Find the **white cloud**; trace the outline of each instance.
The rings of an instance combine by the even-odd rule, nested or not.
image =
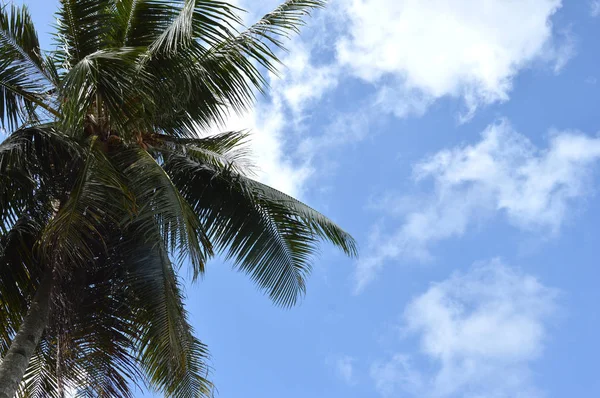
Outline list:
[[[557,36],[556,42],[561,44],[554,45],[550,45],[545,52],[545,55],[542,56],[542,60],[553,63],[553,69],[555,74],[560,73],[567,64],[576,54],[576,48],[577,40],[569,27],[560,31]]]
[[[340,63],[348,67],[353,74],[383,89],[384,107],[400,116],[422,113],[429,103],[444,96],[460,97],[464,100],[470,115],[478,106],[508,99],[514,76],[536,60],[550,61],[560,68],[571,55],[569,42],[565,50],[556,43],[550,18],[561,7],[561,0],[526,0],[516,1],[494,0],[433,0],[425,2],[418,0],[346,0],[336,5],[336,11],[346,15],[349,31],[337,43],[337,56]]]
[[[410,302],[404,311],[405,333],[419,337],[420,353],[428,366],[417,367],[414,356],[398,354],[389,360],[372,365],[371,375],[379,392],[384,396],[398,396],[402,392],[417,397],[457,397],[532,398],[544,395],[532,384],[530,365],[542,354],[547,335],[547,322],[556,310],[557,291],[544,286],[534,277],[503,265],[500,261],[494,260],[487,264],[476,266],[465,274],[455,274],[447,280],[432,285],[427,291]]]
[[[389,397],[396,396],[399,389],[411,395],[416,396],[424,391],[424,383],[422,374],[414,368],[409,356],[401,354],[396,354],[390,360],[375,363],[371,368],[371,376],[379,393],[385,397]]]
[[[436,99],[445,96],[461,97],[468,106],[462,120],[468,119],[479,105],[508,99],[513,77],[534,61],[551,62],[558,71],[574,52],[569,33],[563,34],[565,46],[557,46],[558,36],[549,21],[561,4],[561,0],[486,1],[466,0],[434,0],[431,5],[415,0],[350,0],[333,3],[327,12],[319,13],[312,30],[303,30],[303,39],[297,38],[288,43],[291,52],[283,55],[281,78],[270,76],[270,99],[260,99],[258,108],[242,118],[236,116],[230,126],[251,128],[254,134],[253,141],[261,180],[294,195],[302,194],[307,180],[313,172],[314,155],[324,145],[330,147],[364,139],[365,133],[355,131],[369,123],[352,123],[340,139],[338,125],[343,116],[332,116],[333,122],[323,135],[304,135],[297,151],[299,133],[309,125],[315,105],[322,106],[324,96],[333,91],[350,73],[374,84],[376,94],[367,110],[361,113],[363,119],[374,120],[380,111],[390,112],[400,117],[411,115],[422,116]],[[256,7],[245,0],[239,0],[238,4],[252,11],[245,16],[245,22],[249,24],[279,3],[269,0]],[[327,35],[327,44],[336,43],[336,50],[330,59],[329,47],[320,42]],[[322,28],[331,24],[341,28],[333,35]],[[511,30],[504,27],[507,20],[511,20]]]
[[[591,1],[590,2],[590,14],[592,17],[596,17],[600,16],[600,0],[593,0]]]
[[[508,123],[504,121],[487,127],[478,143],[441,151],[414,166],[414,176],[417,183],[426,180],[434,182],[432,191],[424,195],[407,196],[389,199],[381,206],[390,215],[400,215],[402,219],[399,226],[390,232],[381,226],[374,229],[372,240],[372,253],[358,263],[356,275],[356,287],[358,291],[371,281],[387,260],[410,258],[425,260],[431,256],[429,249],[430,245],[440,240],[461,236],[471,227],[482,220],[501,214],[511,225],[523,230],[538,231],[544,234],[556,234],[564,222],[575,200],[591,193],[589,182],[594,170],[594,165],[600,158],[600,139],[569,131],[552,133],[548,149],[539,149],[524,136],[514,131]]]
[[[314,154],[325,146],[330,147],[364,139],[367,134],[356,129],[367,130],[368,123],[352,123],[351,128],[338,129],[342,116],[332,115],[332,123],[323,135],[303,135],[299,150],[293,149],[298,143],[299,133],[309,125],[314,106],[322,106],[324,96],[336,89],[350,73],[374,84],[376,93],[367,110],[360,113],[369,122],[378,119],[375,115],[382,111],[393,113],[399,117],[410,115],[422,116],[436,99],[445,96],[461,97],[468,107],[462,119],[467,120],[480,105],[508,99],[513,77],[521,70],[535,61],[548,62],[559,70],[572,55],[573,45],[568,32],[564,34],[564,47],[557,44],[559,35],[548,21],[561,5],[561,0],[488,1],[464,0],[434,0],[431,5],[415,0],[350,0],[332,3],[326,13],[318,13],[311,29],[303,30],[303,39],[297,38],[288,43],[291,52],[284,54],[280,79],[270,75],[270,99],[261,99],[258,108],[243,118],[234,117],[233,126],[252,128],[257,162],[261,171],[260,179],[291,194],[301,194],[313,170]],[[279,3],[271,0],[256,6],[243,0],[237,3],[250,10],[245,16],[245,23],[249,24]],[[330,59],[330,42],[336,43],[336,50]],[[332,34],[329,29],[333,23],[338,30]],[[511,20],[511,29],[506,29],[506,20]]]
[[[344,357],[337,359],[335,363],[335,368],[338,375],[344,382],[348,384],[352,384],[355,382],[354,377],[354,364],[355,359],[349,356],[344,356]]]
[[[338,70],[332,65],[316,65],[312,58],[311,49],[312,45],[305,43],[298,39],[289,43],[288,47],[289,53],[283,59],[283,66],[280,72],[280,78],[271,77],[272,87],[272,91],[284,101],[298,121],[305,117],[304,113],[306,109],[322,98],[324,94],[336,87],[338,83]]]

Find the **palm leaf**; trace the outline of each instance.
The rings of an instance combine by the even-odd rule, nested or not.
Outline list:
[[[185,45],[180,45],[166,54],[158,54],[151,58],[145,65],[146,70],[157,78],[155,102],[159,110],[168,109],[167,115],[159,113],[160,118],[155,121],[160,129],[171,135],[193,137],[199,128],[205,128],[215,123],[223,123],[232,109],[239,113],[248,109],[255,102],[254,91],[264,92],[267,83],[257,64],[275,73],[279,60],[270,45],[283,46],[282,39],[297,31],[302,24],[302,16],[306,15],[313,9],[323,6],[323,1],[302,1],[294,0],[286,2],[245,31],[237,35],[229,35],[214,43],[207,49],[198,41],[190,41]]]
[[[56,365],[55,353],[54,345],[47,338],[43,338],[30,361],[29,365],[20,387],[19,393],[17,394],[18,398],[62,398],[59,393],[58,382],[55,365]]]
[[[141,365],[148,376],[151,386],[171,397],[208,397],[212,389],[212,385],[206,378],[208,369],[205,363],[208,357],[207,348],[194,337],[192,329],[188,323],[179,283],[167,254],[162,245],[159,243],[154,245],[134,245],[140,248],[132,252],[132,258],[127,264],[130,276],[129,285],[137,299],[136,303],[142,309],[138,323],[142,328],[139,338],[139,348]]]
[[[249,160],[250,154],[250,149],[248,145],[249,133],[246,131],[231,131],[202,138],[193,138],[189,139],[181,138],[174,138],[167,136],[161,136],[158,138],[161,151],[169,153],[176,153],[191,157],[198,162],[210,165],[217,169],[228,169],[240,174],[251,174],[253,166]]]
[[[285,48],[282,39],[289,38],[292,33],[299,33],[299,28],[305,24],[305,17],[309,15],[312,10],[324,7],[327,1],[322,0],[287,0],[236,37],[221,43],[213,49],[214,53],[229,54],[236,53],[243,54],[271,71],[276,72],[275,64],[279,62],[277,57],[269,46],[270,43],[283,50]]]
[[[125,176],[128,180],[127,183],[136,199],[138,208],[134,221],[139,225],[144,225],[140,232],[148,242],[153,242],[156,237],[154,233],[155,226],[158,225],[162,244],[172,253],[179,253],[181,261],[188,255],[193,266],[195,278],[203,273],[206,261],[212,254],[212,246],[200,221],[190,206],[158,162],[145,150],[136,146],[123,150],[113,158],[117,168],[122,169]]]
[[[261,288],[267,291],[272,300],[281,305],[288,306],[295,304],[299,296],[305,292],[305,278],[310,273],[312,258],[316,251],[319,238],[327,240],[351,255],[356,255],[356,245],[350,235],[319,213],[295,199],[246,177],[227,170],[216,170],[207,164],[197,162],[188,156],[174,155],[167,158],[165,169],[206,226],[210,238],[218,250],[226,252],[227,257],[233,258],[239,269],[249,274]]]
[[[47,200],[70,184],[70,171],[78,165],[82,149],[79,144],[56,132],[47,126],[17,130],[0,145],[0,235],[6,232],[27,208],[31,208],[43,195]]]
[[[41,233],[49,215],[48,209],[37,207],[32,209],[28,214],[21,217],[7,234],[0,239],[0,357],[4,356],[16,331],[21,323],[23,314],[27,311],[29,301],[33,296],[37,286],[39,277],[41,273],[39,261],[31,250]]]
[[[117,50],[100,50],[86,56],[70,69],[61,83],[60,94],[62,118],[60,128],[63,132],[80,137],[85,135],[101,135],[104,139],[112,132],[119,132],[124,138],[131,139],[130,130],[144,131],[152,129],[151,125],[138,115],[145,108],[154,109],[152,98],[148,98],[143,93],[153,89],[152,77],[138,67],[137,60],[143,49],[137,48],[122,48]]]
[[[53,259],[54,265],[77,266],[94,258],[94,249],[89,242],[94,242],[106,250],[106,244],[103,237],[104,225],[119,225],[122,221],[133,209],[132,199],[118,172],[113,168],[110,162],[99,149],[97,139],[92,139],[77,179],[71,190],[68,198],[63,202],[52,220],[45,229],[40,243],[46,258]]]
[[[168,1],[136,0],[122,0],[116,2],[116,6],[112,15],[113,19],[110,25],[113,28],[110,34],[112,47],[117,48],[126,46],[131,47],[149,47],[168,27],[179,11],[173,3]]]
[[[233,12],[233,8],[229,3],[213,0],[185,0],[176,2],[182,6],[168,25],[148,48],[152,54],[177,53],[180,49],[185,48],[195,41],[200,41],[211,45],[219,42],[231,36],[232,24],[240,22],[239,17]]]
[[[120,239],[114,239],[120,243],[110,243],[111,249],[108,255],[99,254],[99,258],[90,265],[75,290],[70,296],[76,316],[71,317],[72,326],[68,332],[70,353],[64,367],[77,390],[77,397],[117,397],[122,398],[133,397],[132,387],[136,385],[136,379],[141,377],[138,360],[135,356],[135,348],[134,343],[138,337],[138,326],[135,321],[136,311],[130,289],[126,284],[126,276]],[[100,313],[97,308],[103,308]]]
[[[94,52],[105,49],[110,23],[110,11],[113,1],[109,0],[60,0],[60,6],[57,17],[55,40],[60,50],[56,55],[64,68],[69,69]]]
[[[46,94],[53,86],[51,76],[46,70],[45,63],[42,56],[36,31],[26,6],[19,7],[12,5],[9,12],[7,7],[0,8],[0,125],[11,129],[15,128],[20,121],[36,121],[40,116],[36,111],[36,107],[40,107],[52,115],[57,115],[56,110],[52,108]]]

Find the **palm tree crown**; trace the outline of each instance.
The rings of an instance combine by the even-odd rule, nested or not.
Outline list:
[[[181,265],[190,265],[194,279],[203,275],[207,260],[221,252],[244,272],[278,305],[292,306],[305,291],[305,281],[320,240],[327,240],[351,256],[356,254],[355,240],[331,221],[308,206],[251,178],[244,166],[246,132],[228,132],[208,137],[200,132],[224,120],[230,110],[243,111],[253,104],[253,92],[266,89],[263,71],[275,71],[278,61],[274,51],[290,33],[296,32],[310,10],[323,6],[323,0],[289,0],[240,33],[238,9],[224,2],[212,0],[60,0],[53,51],[43,52],[26,7],[4,6],[0,13],[0,125],[11,133],[0,146],[0,355],[0,397],[12,396],[6,380],[16,380],[19,397],[59,397],[74,389],[78,396],[130,397],[132,385],[141,380],[169,397],[209,396],[213,386],[207,378],[207,348],[196,338],[188,322],[177,273]],[[27,357],[19,374],[13,355],[20,346]],[[34,342],[22,340],[25,332],[33,330]]]

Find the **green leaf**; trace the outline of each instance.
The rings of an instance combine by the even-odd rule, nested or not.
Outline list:
[[[48,72],[40,50],[38,37],[26,6],[18,7],[12,4],[9,12],[7,7],[0,8],[0,126],[14,129],[22,121],[28,122],[35,121],[44,116],[37,111],[36,107],[41,107],[47,116],[55,116],[58,112],[51,106],[52,100],[46,94],[53,86],[52,80]]]
[[[319,239],[325,239],[340,248],[348,255],[356,255],[356,245],[352,237],[324,216],[297,200],[242,175],[226,170],[215,169],[208,164],[198,162],[189,156],[173,155],[167,158],[165,168],[182,194],[200,216],[216,249],[225,252],[227,257],[233,258],[238,268],[249,275],[266,292],[275,303],[285,306],[292,306],[305,291],[305,279],[310,272],[313,257],[317,250]]]
[[[93,259],[95,250],[89,242],[106,251],[105,232],[107,226],[119,225],[133,210],[133,204],[128,191],[122,180],[120,175],[110,162],[98,148],[96,139],[92,139],[81,169],[75,182],[70,191],[68,199],[61,203],[57,213],[45,229],[40,244],[46,258],[51,259],[55,267],[69,269],[69,267],[78,266]]]
[[[204,163],[212,166],[217,169],[228,169],[237,173],[246,175],[252,173],[253,166],[249,160],[250,154],[249,141],[249,133],[246,131],[232,131],[201,138],[183,139],[166,136],[160,136],[159,139],[161,143],[158,149],[164,152],[184,155],[189,156],[199,163]]]
[[[107,35],[110,28],[110,13],[114,0],[60,0],[60,6],[57,16],[55,39],[61,51],[56,54],[65,68],[69,69],[91,54],[100,50],[105,50]]]
[[[209,397],[212,390],[212,384],[207,380],[208,370],[206,363],[208,352],[207,347],[194,337],[192,329],[187,320],[187,316],[183,306],[183,298],[180,286],[168,256],[161,243],[153,245],[141,245],[127,264],[130,278],[128,281],[141,309],[139,321],[140,331],[138,340],[141,365],[148,375],[151,386],[171,397]]]
[[[201,275],[204,271],[205,264],[208,258],[212,256],[212,245],[198,217],[158,162],[144,149],[137,147],[133,147],[123,150],[113,158],[117,168],[122,169],[125,176],[128,180],[127,184],[135,196],[138,208],[134,220],[136,224],[141,226],[139,231],[147,242],[155,242],[154,227],[158,226],[162,244],[173,253],[178,253],[182,262],[187,255],[193,266],[194,277]]]

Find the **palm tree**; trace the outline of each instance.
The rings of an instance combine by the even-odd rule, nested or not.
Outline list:
[[[208,378],[207,349],[194,335],[183,304],[178,273],[185,264],[195,280],[203,275],[207,261],[215,254],[222,254],[247,275],[279,306],[293,306],[302,295],[319,240],[327,240],[351,256],[357,254],[354,239],[314,209],[251,178],[245,165],[245,132],[227,132],[209,137],[201,132],[225,119],[230,110],[243,111],[253,104],[253,92],[266,89],[264,71],[275,71],[278,63],[274,49],[283,46],[282,40],[301,26],[308,12],[325,4],[322,0],[288,0],[246,30],[237,31],[240,22],[234,6],[215,0],[62,0],[57,17],[55,50],[43,53],[26,7],[5,6],[0,13],[0,125],[11,133],[0,146],[0,355],[0,397],[63,397],[66,391],[77,391],[77,396],[130,397],[132,384],[143,381],[169,397],[209,396],[213,387]]]

